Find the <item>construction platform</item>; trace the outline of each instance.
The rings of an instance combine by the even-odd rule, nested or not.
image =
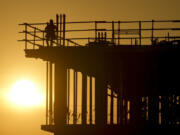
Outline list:
[[[57,15],[55,24],[57,27],[57,39],[53,41],[52,46],[47,46],[45,42],[46,40],[44,28],[45,23],[36,23],[32,24],[24,23],[25,29],[22,33],[25,33],[25,39],[21,40],[25,42],[25,53],[27,58],[39,58],[46,62],[46,67],[47,71],[46,76],[46,123],[41,126],[42,130],[54,133],[56,135],[65,134],[85,134],[89,135],[98,134],[146,135],[150,135],[156,133],[163,134],[168,132],[172,134],[178,132],[180,119],[180,106],[179,102],[180,90],[179,80],[180,72],[180,66],[179,62],[180,54],[179,27],[171,27],[169,23],[178,24],[180,20],[124,21],[96,21],[66,22],[66,15]],[[67,25],[78,24],[90,24],[94,24],[94,28],[82,29],[71,29],[67,29]],[[154,23],[168,23],[168,27],[155,27]],[[87,37],[75,37],[67,32],[76,32],[77,35]],[[90,37],[83,33],[80,32],[90,32]],[[133,26],[125,26],[121,26],[124,24],[133,24]],[[141,27],[148,23],[147,28]],[[166,36],[162,36],[162,30]],[[128,28],[134,26],[139,28]]]

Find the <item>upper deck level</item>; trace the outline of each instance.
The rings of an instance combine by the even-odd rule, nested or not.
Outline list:
[[[53,41],[53,47],[72,47],[76,46],[89,47],[110,47],[122,45],[128,45],[132,46],[135,45],[137,46],[152,45],[175,44],[179,44],[180,36],[180,20],[166,20],[134,21],[80,21],[74,22],[66,21],[66,15],[56,15],[56,21],[54,21],[54,25],[57,26],[56,33],[55,31],[56,37]],[[40,47],[47,47],[47,40],[45,28],[47,24],[47,22],[43,23],[23,23],[19,25],[25,27],[20,33],[24,34],[24,39],[18,41],[25,41],[25,49],[37,49]]]

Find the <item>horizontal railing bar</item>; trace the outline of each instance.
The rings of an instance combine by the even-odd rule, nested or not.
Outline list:
[[[28,34],[34,37],[34,36],[42,40],[38,40],[40,41],[47,40],[44,38],[42,38],[38,36],[28,32],[25,32]],[[76,45],[81,46],[81,45],[75,42],[70,40],[71,39],[64,39],[66,40],[69,42],[70,42]],[[63,38],[58,37],[60,38],[57,39],[63,39]],[[53,43],[57,44],[57,43],[53,41]],[[38,39],[34,40],[32,41],[38,41],[36,40]],[[26,41],[27,41],[27,40],[26,39]]]
[[[74,40],[87,40],[90,39],[88,40],[96,39],[91,37],[89,38],[69,38],[67,39]],[[180,38],[180,36],[166,37],[168,36],[158,36],[160,37],[154,36],[154,38],[173,38],[171,39],[176,38]],[[127,37],[121,38],[123,37],[119,38],[112,38],[115,39],[139,39],[139,37]],[[143,39],[150,39],[153,37],[140,37]],[[111,38],[105,38],[108,39],[113,39]]]
[[[47,39],[43,38],[42,38],[36,35],[32,34],[28,32],[26,33],[29,34],[34,37],[34,36],[42,40],[42,41]],[[55,43],[56,45],[58,44],[54,41],[51,42]],[[35,39],[35,41],[36,41],[36,40]]]
[[[93,40],[94,39],[95,41],[95,38],[91,37],[87,38],[70,38],[64,39],[75,44],[79,45],[79,44],[72,41],[73,40]],[[180,38],[180,36],[169,36],[171,37],[163,36],[156,37],[158,36],[154,37],[155,38],[170,38],[168,39]],[[121,38],[123,37],[119,38],[113,38],[116,39],[139,39],[139,37],[129,37]],[[43,41],[43,38],[42,40],[38,39],[35,40],[33,39],[29,40],[28,41]],[[142,37],[142,39],[150,39],[153,37]],[[21,40],[17,40],[20,41],[26,41],[28,40],[23,39]],[[113,39],[111,38],[105,38],[108,39]],[[44,40],[46,40],[45,38]]]
[[[33,40],[33,39],[29,39],[28,41],[42,41],[44,41],[39,39]],[[27,41],[26,39],[21,39],[23,40],[18,40],[19,42],[26,41]],[[44,40],[45,40],[45,39],[44,38]]]
[[[44,23],[23,23],[19,24],[20,26],[23,25],[28,25],[26,24],[33,25],[46,25],[47,23],[48,22]]]
[[[111,22],[118,23],[137,23],[142,22],[143,23],[147,23],[158,22],[156,23],[163,22],[161,23],[165,22],[163,23],[168,22],[180,22],[180,20],[141,20],[139,21],[78,21],[70,22],[66,22],[66,24],[70,24],[81,23],[113,23]],[[44,23],[23,23],[18,25],[28,25],[26,24],[33,25],[46,25],[47,23],[48,22]],[[54,24],[56,24],[55,22]],[[59,22],[58,24],[60,24]]]
[[[65,32],[80,32],[93,31],[97,30],[98,31],[112,31],[112,29],[81,29],[79,30],[66,30]],[[137,31],[137,32],[141,30],[142,31],[152,31],[152,29],[153,28],[144,28],[140,29],[120,29],[120,32],[126,32],[130,31],[128,32],[136,31]],[[154,28],[153,30],[156,31],[172,30],[175,31],[173,30],[178,30],[179,32],[180,28]],[[37,33],[46,32],[42,30],[40,31],[35,32]],[[18,32],[21,33],[26,33],[26,31],[20,31],[22,32]],[[29,31],[29,33],[34,33],[34,31]],[[114,29],[114,31],[118,31],[118,29]],[[64,31],[57,31],[59,32],[63,32]]]

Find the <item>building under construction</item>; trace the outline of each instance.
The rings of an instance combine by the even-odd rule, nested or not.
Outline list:
[[[21,32],[26,36],[21,41],[25,42],[25,55],[29,58],[39,58],[46,62],[46,122],[41,127],[42,130],[53,133],[56,135],[71,135],[75,134],[80,135],[118,134],[125,135],[146,135],[156,133],[163,134],[169,132],[174,133],[179,131],[180,113],[180,106],[179,102],[180,90],[180,66],[179,62],[180,54],[180,20],[162,20],[140,21],[80,21],[74,22],[66,21],[66,15],[57,15],[54,24],[57,27],[56,32],[56,39],[51,41],[51,46],[47,46],[46,41],[47,41],[45,28],[48,23],[26,23],[20,24],[25,29]]]

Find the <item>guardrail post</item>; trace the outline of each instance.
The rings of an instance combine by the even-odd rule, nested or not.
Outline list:
[[[131,37],[131,45],[133,45],[133,41]]]
[[[60,13],[60,44],[61,46],[62,36],[62,15]]]
[[[65,29],[66,21],[66,17],[64,13],[63,16],[63,46],[65,46]]]
[[[44,45],[44,41],[45,39],[44,36],[45,38],[44,34],[45,35],[43,30],[43,47]]]
[[[25,49],[27,49],[27,24],[25,22]]]
[[[152,38],[151,36],[152,46],[154,42],[153,43],[154,39],[154,20],[152,20]]]
[[[139,21],[139,45],[141,45],[142,34],[141,36],[142,33],[141,32],[141,26],[142,28],[141,23],[143,22]]]
[[[120,45],[120,21],[118,21],[118,45]]]
[[[36,35],[36,29],[34,29],[34,40],[33,49],[35,49],[35,45]]]
[[[114,45],[114,21],[112,21],[112,42]]]
[[[59,32],[58,33],[59,25],[59,15],[57,13],[56,18],[56,27],[57,27],[56,31],[57,35],[56,34],[57,38],[57,46],[59,46],[59,39],[58,41],[59,36],[58,38]]]
[[[95,20],[95,42],[97,42],[97,22]]]
[[[107,41],[107,32],[105,32],[104,35],[104,40]]]

